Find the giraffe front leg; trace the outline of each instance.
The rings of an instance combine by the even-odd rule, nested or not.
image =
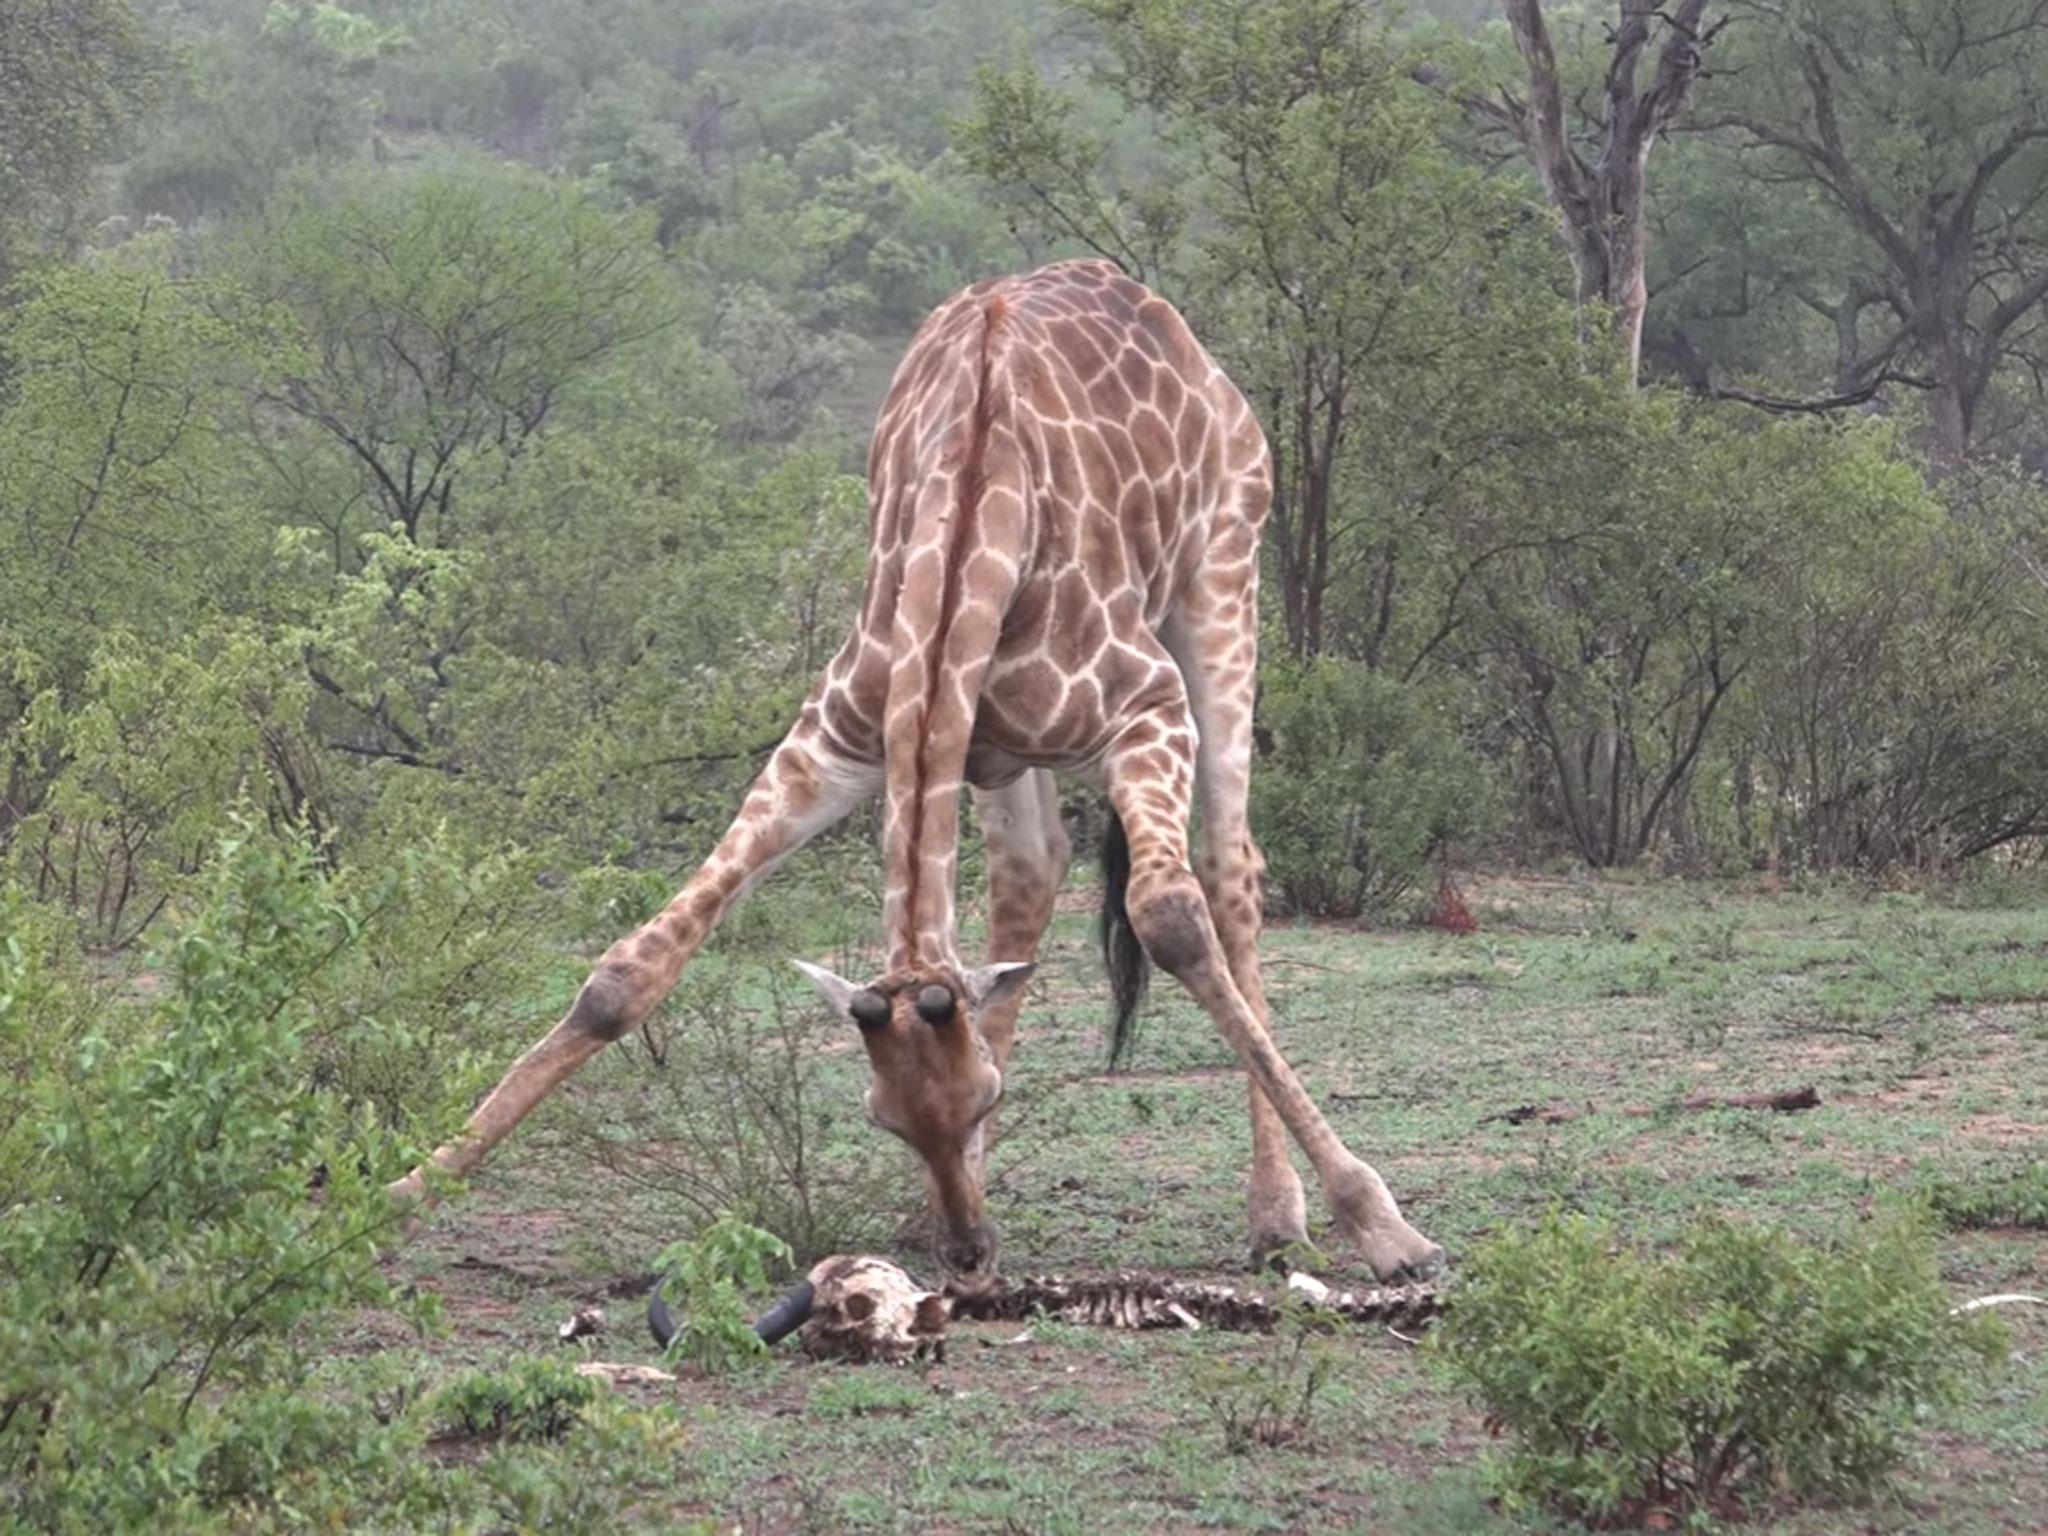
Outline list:
[[[1057,790],[1051,772],[1034,769],[1002,789],[975,792],[976,817],[983,836],[988,880],[987,963],[1033,962],[1053,912],[1054,900],[1067,867],[1071,845],[1059,817]],[[991,1002],[978,1021],[999,1071],[1006,1074],[1024,989],[1018,988]],[[984,1180],[987,1149],[994,1143],[995,1110],[979,1126],[967,1160],[978,1184]]]
[[[610,947],[586,981],[566,1016],[517,1060],[472,1115],[461,1137],[434,1152],[431,1163],[447,1174],[466,1176],[548,1095],[609,1044],[639,1026],[673,989],[686,963],[728,910],[752,885],[803,844],[849,812],[879,786],[879,769],[843,759],[828,748],[818,727],[814,699],[751,786],[741,810],[711,855],[661,913]],[[415,1201],[427,1194],[425,1169],[416,1169],[388,1188],[395,1200]]]
[[[1204,891],[1187,860],[1186,827],[1191,798],[1194,733],[1184,704],[1178,701],[1129,726],[1105,761],[1110,795],[1131,846],[1131,871],[1125,900],[1134,928],[1153,961],[1182,984],[1210,1016],[1245,1067],[1256,1090],[1307,1155],[1316,1172],[1341,1237],[1355,1246],[1382,1280],[1393,1282],[1428,1276],[1442,1269],[1443,1250],[1408,1224],[1377,1172],[1343,1145],[1274,1044],[1263,1020],[1235,981]]]

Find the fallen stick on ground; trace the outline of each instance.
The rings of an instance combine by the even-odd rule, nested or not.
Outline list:
[[[2048,1298],[2022,1293],[2003,1293],[1976,1298],[1952,1308],[1950,1316],[1958,1316],[1984,1309],[2013,1305],[2027,1305],[2048,1307]]]
[[[1662,1104],[1621,1106],[1611,1112],[1630,1117],[1648,1118],[1674,1112],[1690,1112],[1721,1109],[1754,1109],[1785,1113],[1815,1109],[1822,1103],[1816,1089],[1810,1085],[1779,1092],[1725,1096],[1701,1095]],[[1525,1105],[1481,1118],[1480,1125],[1503,1123],[1512,1125],[1561,1123],[1600,1113],[1599,1107],[1590,1103],[1582,1104]]]

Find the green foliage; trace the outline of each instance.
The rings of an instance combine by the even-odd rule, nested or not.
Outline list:
[[[1449,842],[1473,838],[1485,827],[1490,792],[1479,759],[1464,745],[1441,703],[1426,692],[1350,662],[1326,658],[1303,667],[1271,667],[1263,675],[1259,717],[1274,745],[1258,762],[1252,783],[1252,822],[1274,885],[1289,910],[1323,918],[1385,912],[1409,889],[1437,850]]]
[[[56,4],[12,5],[0,10],[0,276],[4,276],[18,245],[39,229],[70,224],[76,210],[66,206],[86,193],[95,167],[123,147],[136,118],[160,86],[163,60],[127,0],[63,0]]]
[[[1815,360],[1826,358],[1838,389],[1909,364],[1919,375],[1934,452],[1951,461],[2030,432],[2037,386],[2031,321],[2048,291],[2048,266],[2039,259],[2048,163],[2033,147],[2048,131],[2048,107],[2038,87],[2048,64],[2048,16],[2025,0],[1979,0],[1961,9],[1944,0],[1799,0],[1783,5],[1737,0],[1727,53],[1702,104],[1721,121],[1747,175],[1766,185],[1803,184],[1813,195],[1775,199],[1774,222],[1797,233],[1754,262],[1737,239],[1718,265],[1762,276],[1777,305],[1806,312]]]
[[[688,1360],[709,1373],[733,1372],[766,1356],[768,1348],[749,1326],[748,1297],[761,1295],[770,1285],[770,1268],[789,1265],[793,1256],[789,1246],[776,1236],[727,1213],[714,1220],[695,1237],[671,1244],[655,1258],[661,1292],[679,1326],[667,1349],[670,1357]]]
[[[227,810],[243,795],[277,818],[317,817],[308,782],[318,769],[297,717],[307,702],[302,667],[242,621],[211,623],[169,646],[147,643],[131,630],[109,627],[94,645],[85,673],[70,688],[51,677],[29,703],[16,740],[36,761],[59,766],[44,786],[36,810],[11,828],[12,864],[39,896],[62,903],[97,941],[118,948],[132,942],[169,903],[223,828]]]
[[[169,249],[140,242],[117,258],[41,271],[16,306],[0,313],[0,508],[0,648],[29,662],[35,688],[56,687],[68,703],[103,629],[122,625],[163,644],[250,580],[267,553],[266,531],[236,518],[218,483],[234,471],[222,433],[237,396],[227,381],[268,349],[263,327],[237,307],[230,286],[173,275]]]
[[[264,395],[268,405],[299,420],[376,513],[372,529],[397,523],[414,542],[453,547],[479,522],[457,493],[464,478],[498,471],[539,431],[567,392],[613,351],[660,332],[678,318],[674,292],[660,278],[660,259],[640,221],[610,214],[570,183],[471,158],[396,174],[305,179],[279,200],[267,225],[246,231],[235,256],[253,290],[295,312],[306,332],[320,343],[307,366]],[[361,522],[329,523],[345,561]]]
[[[182,220],[218,215],[262,200],[298,166],[347,164],[370,147],[383,106],[378,78],[387,62],[410,51],[414,40],[404,28],[326,0],[269,0],[264,6],[243,8],[238,27],[192,29],[182,90],[166,113],[169,129],[144,143],[124,175],[126,193],[138,210]]]
[[[794,1262],[806,1266],[831,1254],[870,1251],[905,1217],[905,1191],[917,1189],[898,1146],[875,1135],[862,1112],[856,1079],[833,1047],[844,1041],[845,1025],[787,987],[786,954],[740,932],[697,959],[642,1071],[647,1090],[625,1114],[577,1115],[578,1147],[610,1177],[628,1177],[692,1227],[734,1219],[777,1233],[789,1244]],[[754,917],[786,947],[788,931],[801,916],[801,901],[785,891],[770,915]],[[819,877],[816,903],[839,902],[829,878]],[[763,971],[771,978],[766,996],[754,990]],[[606,924],[612,934],[631,921]]]
[[[1709,1218],[1669,1255],[1654,1255],[1623,1244],[1604,1224],[1554,1213],[1532,1231],[1501,1235],[1473,1254],[1433,1346],[1440,1362],[1512,1441],[1493,1471],[1505,1498],[1601,1521],[1664,1505],[1721,1513],[1741,1499],[1780,1489],[1806,1494],[1868,1492],[1897,1462],[1902,1431],[1920,1415],[1960,1399],[1970,1380],[1969,1363],[2001,1354],[2000,1331],[1980,1319],[1952,1317],[1925,1227],[1903,1216],[1814,1245],[1775,1231]]]
[[[1924,1184],[1924,1194],[1935,1217],[1949,1229],[2008,1227],[2048,1231],[2048,1165],[2038,1161],[2026,1161],[2002,1170],[1978,1172],[1969,1177],[1932,1176]]]
[[[1297,1445],[1311,1435],[1318,1408],[1340,1363],[1332,1338],[1336,1324],[1290,1292],[1272,1335],[1250,1354],[1202,1359],[1187,1368],[1187,1386],[1216,1426],[1228,1454],[1243,1455],[1255,1449]]]
[[[544,1357],[525,1357],[500,1370],[479,1370],[465,1374],[436,1393],[432,1409],[438,1421],[473,1436],[517,1442],[559,1440],[579,1421],[586,1409],[605,1389],[564,1362]]]
[[[397,1217],[381,1186],[419,1156],[420,1146],[395,1134],[373,1109],[320,1086],[309,1073],[310,993],[357,942],[372,913],[323,871],[304,836],[275,839],[249,828],[221,847],[194,915],[160,940],[143,969],[108,981],[48,967],[12,937],[0,952],[0,1052],[17,1064],[19,1110],[0,1133],[0,1462],[26,1511],[65,1509],[69,1519],[117,1529],[154,1484],[195,1476],[188,1451],[226,1393],[290,1380],[322,1315],[352,1304],[401,1305],[375,1263]]]

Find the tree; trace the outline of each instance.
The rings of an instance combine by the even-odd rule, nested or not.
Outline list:
[[[961,144],[970,164],[993,182],[1019,226],[1117,258],[1178,300],[1258,409],[1274,450],[1276,489],[1268,536],[1289,652],[1305,659],[1337,646],[1374,666],[1409,671],[1428,639],[1412,636],[1411,589],[1437,540],[1432,524],[1459,489],[1520,447],[1550,411],[1525,388],[1530,378],[1550,379],[1555,305],[1528,276],[1533,229],[1521,190],[1458,160],[1444,134],[1457,112],[1442,94],[1417,86],[1402,38],[1354,0],[1082,0],[1071,8],[1097,28],[1104,48],[1092,80],[1131,116],[1149,115],[1166,147],[1149,166],[1132,165],[1079,123],[1080,105],[1029,70],[985,74]]]
[[[215,314],[219,295],[197,281],[170,276],[151,242],[137,241],[113,260],[41,270],[0,331],[0,369],[12,383],[0,406],[0,851],[16,825],[39,806],[65,750],[23,729],[32,705],[48,717],[75,707],[103,635],[124,628],[152,647],[170,643],[248,584],[267,553],[267,530],[222,489],[233,480],[233,448],[222,428],[236,401],[227,381],[263,349],[251,328]]]
[[[2002,367],[2016,360],[2041,384],[2041,306],[2048,293],[2048,5],[2035,0],[1739,0],[1741,49],[1722,122],[1757,156],[1759,175],[1779,185],[1812,189],[1839,222],[1860,237],[1865,260],[1835,281],[1834,292],[1808,288],[1801,300],[1829,320],[1839,339],[1837,380],[1860,384],[1909,361],[1919,364],[1930,399],[1935,452],[1952,465],[1980,442],[1983,406]]]
[[[1575,300],[1588,341],[1605,328],[1619,345],[1624,377],[1632,389],[1638,375],[1647,302],[1647,168],[1651,153],[1661,135],[1687,111],[1705,66],[1706,52],[1726,21],[1707,21],[1708,0],[1683,0],[1668,11],[1656,0],[1618,0],[1618,24],[1610,32],[1606,71],[1590,108],[1583,92],[1575,96],[1579,120],[1575,124],[1566,103],[1566,87],[1540,0],[1504,0],[1504,8],[1526,77],[1526,100],[1503,87],[1493,96],[1470,92],[1461,98],[1476,118],[1510,129],[1522,144],[1561,220],[1575,275]],[[1666,33],[1647,86],[1637,84],[1653,39],[1653,21]]]
[[[1853,524],[1899,490],[1900,472],[1825,423],[1768,421],[1724,407],[1693,407],[1664,391],[1642,395],[1609,418],[1607,439],[1555,455],[1565,490],[1549,505],[1528,501],[1517,509],[1522,538],[1492,534],[1498,553],[1473,575],[1473,611],[1459,648],[1529,757],[1530,778],[1542,786],[1536,808],[1594,866],[1626,865],[1641,859],[1680,818],[1721,716],[1772,643],[1771,610],[1777,574],[1789,561],[1824,555],[1837,523]]]
[[[126,0],[12,0],[0,9],[0,276],[6,272],[8,247],[45,221],[61,214],[83,191],[93,171],[120,147],[130,124],[151,97],[160,80],[161,60]]]
[[[578,380],[616,349],[674,323],[676,292],[663,281],[661,254],[638,221],[615,217],[574,187],[518,170],[467,163],[400,174],[356,174],[297,191],[243,234],[239,265],[256,293],[294,313],[308,338],[308,366],[262,389],[260,403],[307,426],[346,469],[353,488],[336,503],[316,486],[300,510],[328,534],[338,567],[352,562],[362,503],[374,509],[371,528],[396,524],[417,544],[459,543],[457,485],[480,466],[517,456]],[[272,461],[302,485],[304,468],[280,449]]]
[[[127,196],[136,207],[183,221],[219,213],[265,197],[292,165],[308,162],[345,162],[363,153],[380,106],[375,77],[386,59],[409,49],[408,33],[326,0],[269,0],[258,26],[218,30],[192,39],[186,51],[190,62],[184,93],[166,115],[165,130],[142,147],[123,175]]]

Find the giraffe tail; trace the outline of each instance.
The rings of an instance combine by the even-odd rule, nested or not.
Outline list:
[[[1104,886],[1100,919],[1100,937],[1113,998],[1108,1066],[1113,1070],[1125,1064],[1135,1037],[1136,1013],[1149,984],[1150,960],[1132,924],[1125,899],[1130,869],[1130,850],[1123,822],[1111,809],[1100,854]]]

